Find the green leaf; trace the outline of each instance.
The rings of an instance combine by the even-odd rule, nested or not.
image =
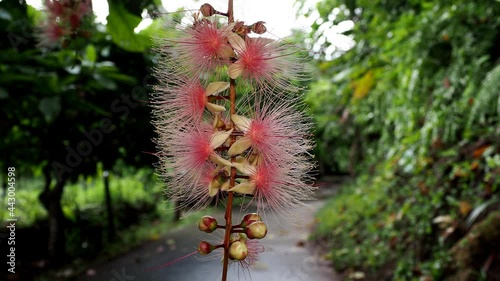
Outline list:
[[[111,34],[113,42],[120,47],[131,52],[142,52],[149,48],[151,40],[143,35],[134,33],[134,28],[142,21],[141,17],[136,16],[127,11],[121,2],[109,1],[109,14],[107,17],[107,31]]]
[[[162,27],[165,27],[163,25],[164,23],[159,19],[155,19],[148,27],[142,30],[137,34],[144,36],[145,36],[149,38],[153,38],[154,36],[163,35],[163,33],[166,33],[166,30]]]
[[[59,96],[55,96],[53,97],[48,97],[41,99],[38,108],[43,114],[45,119],[47,123],[51,123],[57,116],[60,113],[61,109],[61,100]]]
[[[4,99],[9,97],[9,95],[7,91],[6,89],[5,91],[5,88],[0,87],[0,99]]]
[[[95,62],[97,58],[97,56],[95,48],[92,44],[89,44],[86,49],[86,54],[87,60],[91,62]]]

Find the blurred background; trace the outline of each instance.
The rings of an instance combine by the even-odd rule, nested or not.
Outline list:
[[[235,1],[236,17],[249,22],[264,20],[272,37],[284,37],[307,50],[314,70],[305,98],[316,125],[315,137],[320,191],[327,187],[334,189],[311,220],[314,225],[308,238],[323,248],[322,257],[346,280],[500,280],[500,65],[500,2],[491,0],[468,1],[464,0],[315,0]],[[2,188],[0,192],[0,248],[4,267],[10,253],[8,219],[17,218],[15,233],[16,274],[11,274],[2,266],[0,280],[74,280],[82,274],[93,275],[87,265],[92,262],[104,263],[127,252],[148,241],[161,239],[169,229],[196,222],[197,217],[178,221],[180,214],[171,211],[176,202],[166,202],[162,194],[164,187],[155,176],[154,165],[156,161],[148,98],[156,81],[150,74],[157,62],[151,50],[153,36],[162,32],[161,18],[179,18],[190,14],[181,7],[197,9],[203,2],[196,1],[143,0],[43,1],[0,0],[0,160]],[[15,207],[9,199],[8,167],[15,167]],[[214,8],[224,10],[227,1],[213,1]]]

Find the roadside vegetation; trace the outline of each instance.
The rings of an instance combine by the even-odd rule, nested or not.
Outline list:
[[[351,279],[374,280],[498,280],[499,276],[498,233],[500,170],[500,85],[499,46],[500,7],[488,1],[325,1],[317,4],[320,17],[313,26],[310,42],[316,42],[318,79],[311,84],[309,103],[318,124],[318,152],[323,171],[348,171],[357,178],[349,184],[318,213],[318,226],[313,238],[326,244],[335,267]],[[348,22],[354,24],[342,33],[355,41],[354,48],[344,52],[323,34],[324,25],[334,25],[341,30]]]

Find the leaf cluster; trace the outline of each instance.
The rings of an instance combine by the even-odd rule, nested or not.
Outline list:
[[[498,206],[500,144],[498,126],[500,118],[498,48],[500,7],[488,1],[351,1],[324,1],[317,3],[319,18],[312,27],[311,39],[319,43],[314,54],[317,59],[317,80],[312,83],[308,101],[317,121],[318,155],[326,171],[348,171],[362,176],[320,212],[317,238],[325,239],[331,247],[331,257],[338,268],[352,272],[362,270],[375,279],[414,280],[421,278],[444,280],[455,272],[449,251],[487,211]],[[326,38],[324,25],[338,27],[348,21],[354,22],[354,28],[343,33],[354,40],[356,45],[346,52],[337,47],[339,43]],[[483,265],[489,253],[486,249],[477,255]],[[479,272],[480,268],[471,266],[471,270]]]

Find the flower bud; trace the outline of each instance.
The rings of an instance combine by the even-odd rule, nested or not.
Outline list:
[[[198,225],[199,229],[200,230],[207,233],[210,233],[216,230],[217,228],[217,220],[211,216],[203,216],[200,220]]]
[[[210,4],[206,3],[200,7],[200,11],[204,17],[208,17],[213,15],[216,14],[216,10]]]
[[[267,233],[267,228],[265,224],[261,221],[257,221],[250,223],[245,229],[246,235],[247,233],[248,238],[253,239],[261,239],[265,237]]]
[[[266,23],[262,21],[259,21],[255,23],[251,26],[251,31],[257,34],[262,34],[266,32],[267,30],[264,24]]]
[[[240,225],[244,228],[247,226],[251,223],[255,221],[260,221],[262,220],[260,216],[256,213],[248,213],[250,214],[246,214],[243,218]]]
[[[229,256],[231,259],[240,261],[245,259],[247,257],[248,253],[248,249],[245,243],[240,241],[236,241],[231,244],[229,250]]]
[[[245,233],[238,233],[238,240],[242,242],[246,243],[248,237],[247,236]]]
[[[201,241],[198,247],[198,253],[200,253],[202,255],[206,255],[211,253],[215,248],[214,246],[213,246],[209,243],[205,241]]]
[[[250,30],[251,29],[247,26],[243,24],[245,23],[241,21],[237,22],[236,22],[233,28],[233,31],[239,35],[241,36],[245,36]]]

